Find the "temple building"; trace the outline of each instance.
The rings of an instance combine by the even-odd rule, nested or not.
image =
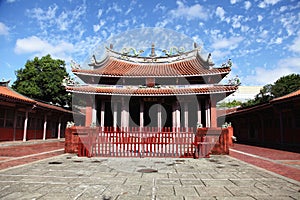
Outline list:
[[[72,68],[72,72],[84,82],[84,84],[70,84],[66,86],[67,91],[72,92],[75,98],[86,101],[86,107],[85,126],[112,127],[116,130],[121,128],[136,127],[142,128],[144,127],[169,128],[194,127],[198,126],[205,127],[217,127],[217,118],[216,103],[237,90],[237,84],[225,85],[219,83],[231,70],[231,60],[219,67],[215,67],[211,59],[211,53],[205,59],[200,54],[201,48],[194,44],[193,50],[185,51],[180,48],[173,47],[169,50],[160,50],[153,44],[148,50],[148,55],[144,55],[142,50],[138,51],[132,48],[124,49],[120,52],[114,50],[113,45],[106,49],[106,53],[103,60],[99,61],[93,54],[89,69],[84,69],[79,66]]]

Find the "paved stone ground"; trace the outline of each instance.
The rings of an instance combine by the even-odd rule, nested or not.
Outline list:
[[[91,158],[80,157],[70,154],[64,154],[58,156],[11,168],[0,170],[0,199],[104,199],[181,199],[185,200],[194,199],[268,199],[272,200],[281,199],[300,199],[300,182],[286,178],[253,166],[229,156],[213,156],[207,159],[181,159],[159,158]]]

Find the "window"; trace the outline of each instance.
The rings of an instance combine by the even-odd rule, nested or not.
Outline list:
[[[257,131],[253,125],[251,125],[249,131],[249,138],[251,139],[255,139],[257,136]]]
[[[0,127],[4,127],[5,115],[5,109],[1,109],[0,112]]]
[[[17,128],[24,128],[25,114],[26,113],[20,113],[20,111],[17,115]]]
[[[13,127],[14,119],[14,110],[7,109],[6,112],[6,116],[5,127],[11,128]]]
[[[294,114],[294,124],[296,128],[300,128],[300,110],[296,110]]]

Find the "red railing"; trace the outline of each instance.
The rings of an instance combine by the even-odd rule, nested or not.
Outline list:
[[[89,157],[93,156],[108,157],[193,157],[197,158],[202,157],[208,157],[211,153],[216,154],[227,154],[229,151],[229,137],[230,135],[228,129],[214,128],[214,129],[203,128],[195,130],[192,128],[179,128],[175,129],[165,128],[161,130],[154,128],[129,128],[116,130],[111,127],[102,128],[75,127],[68,133],[72,133],[75,137],[69,141],[76,141],[74,144],[75,147],[70,148],[70,144],[66,144],[73,152],[77,152],[79,156],[85,156]],[[67,139],[68,130],[65,135]]]

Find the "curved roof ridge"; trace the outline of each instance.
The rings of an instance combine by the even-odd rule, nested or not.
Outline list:
[[[147,56],[143,56],[127,54],[122,53],[115,51],[112,49],[105,47],[106,49],[106,54],[104,58],[100,61],[98,62],[96,59],[95,55],[92,56],[92,63],[88,64],[89,66],[93,66],[99,68],[101,68],[106,62],[108,60],[112,58],[122,61],[132,63],[139,63],[143,64],[143,63],[147,64],[156,63],[167,63],[185,60],[194,58],[198,56],[202,56],[198,53],[199,49],[200,48],[196,48],[189,51],[167,56],[153,56],[155,57]]]

